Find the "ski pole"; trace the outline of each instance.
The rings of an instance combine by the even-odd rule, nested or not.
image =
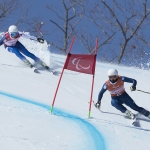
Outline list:
[[[139,91],[145,93],[150,94],[150,92],[148,92],[136,89],[136,91]]]
[[[97,108],[95,105],[97,104],[93,101],[95,100],[92,100],[93,105],[98,109],[100,110],[100,108]],[[88,103],[90,103],[89,101]]]
[[[44,23],[42,22],[41,22],[39,27],[38,30],[38,31],[41,35],[41,37],[38,37],[38,41],[41,43],[44,43],[43,35],[41,31],[41,27],[42,27]]]
[[[44,22],[41,22],[40,26],[39,26],[38,30],[42,37],[43,39],[43,35],[41,31],[41,27],[43,26]]]

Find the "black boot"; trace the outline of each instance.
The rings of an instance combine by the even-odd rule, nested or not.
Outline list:
[[[34,66],[29,62],[30,61],[26,59],[25,61],[24,59],[24,63],[30,67],[31,68]]]
[[[41,60],[39,64],[45,68],[45,69],[49,70],[50,69],[46,64],[46,63]]]

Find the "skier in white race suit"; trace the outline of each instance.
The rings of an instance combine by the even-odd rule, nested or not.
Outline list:
[[[39,58],[32,53],[27,50],[18,40],[20,37],[26,38],[32,40],[34,40],[41,43],[44,43],[44,40],[40,38],[37,38],[33,36],[27,35],[25,33],[18,31],[18,30],[17,26],[13,25],[11,25],[8,29],[8,30],[0,40],[0,46],[4,44],[5,49],[12,53],[13,53],[22,61],[31,68],[33,67],[33,66],[25,56],[26,56],[34,60],[35,62],[35,63],[39,64],[47,69],[49,69],[49,67]]]

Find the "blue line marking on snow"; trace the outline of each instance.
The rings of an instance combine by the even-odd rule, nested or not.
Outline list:
[[[79,123],[79,125],[83,126],[84,124],[84,128],[83,129],[86,134],[86,136],[89,141],[88,144],[93,143],[91,148],[90,145],[86,145],[88,146],[87,149],[98,150],[106,150],[106,145],[104,139],[98,130],[91,124],[87,121],[79,117],[63,111],[59,110],[55,108],[54,107],[53,113],[56,115],[70,119],[78,123]],[[29,99],[18,96],[4,92],[0,91],[0,94],[14,99],[17,100],[29,103],[35,105],[39,106],[45,109],[50,110],[50,106],[37,102],[33,101],[34,100],[29,100]]]

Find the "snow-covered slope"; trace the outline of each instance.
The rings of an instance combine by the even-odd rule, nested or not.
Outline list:
[[[146,118],[142,117],[139,122],[142,127],[136,128],[132,126],[130,120],[125,118],[123,114],[111,106],[110,101],[110,96],[107,91],[103,97],[101,111],[92,106],[91,114],[91,118],[88,120],[88,112],[92,80],[92,76],[75,72],[65,70],[58,92],[54,106],[53,115],[49,112],[57,85],[60,76],[51,73],[41,69],[39,74],[34,73],[31,69],[27,67],[13,54],[8,52],[1,45],[0,50],[0,105],[1,129],[0,127],[1,137],[0,144],[2,150],[14,150],[18,149],[25,150],[50,150],[99,150],[99,149],[106,150],[142,150],[140,149],[149,150],[150,148],[149,144],[150,136],[150,121]],[[109,68],[114,68],[118,69],[120,75],[123,75],[128,77],[135,78],[138,82],[137,88],[146,91],[150,91],[150,87],[148,87],[150,72],[126,67],[115,66],[108,64],[98,63],[97,61],[94,87],[93,100],[97,101],[98,94],[103,84],[107,79],[107,72]],[[50,54],[49,47],[45,44],[43,45],[37,42],[21,39],[21,42],[27,47],[29,51],[33,52],[59,73],[61,72],[65,57],[60,55]],[[130,92],[129,87],[132,85],[126,83],[125,86],[127,93],[133,98],[137,104],[150,110],[150,95],[140,92]]]

